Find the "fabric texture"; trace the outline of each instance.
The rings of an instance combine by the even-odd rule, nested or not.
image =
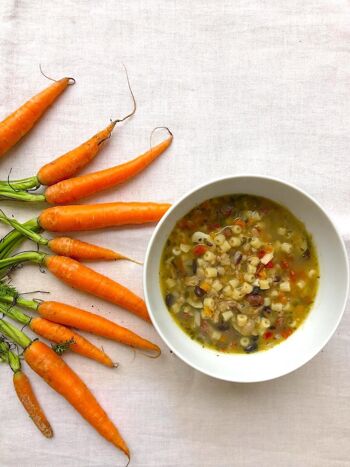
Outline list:
[[[171,149],[139,176],[115,190],[109,190],[83,202],[122,200],[173,202],[196,185],[217,177],[245,172],[275,176],[294,183],[315,197],[334,219],[350,250],[350,136],[350,62],[349,58],[350,4],[347,0],[284,0],[163,1],[1,0],[0,5],[0,120],[49,83],[39,72],[39,64],[52,77],[74,76],[78,83],[68,89],[30,134],[0,161],[1,180],[9,175],[14,179],[33,175],[44,163],[74,147],[108,124],[110,118],[119,118],[128,113],[132,105],[122,65],[126,64],[138,106],[136,116],[119,126],[101,154],[90,164],[88,171],[109,167],[143,152],[149,147],[149,137],[154,126],[167,125],[175,133]],[[114,371],[74,355],[66,355],[67,362],[82,376],[121,431],[132,451],[132,467],[269,467],[341,467],[350,466],[350,329],[349,306],[334,337],[321,353],[298,371],[276,380],[259,384],[232,384],[211,379],[186,366],[167,349],[151,326],[114,306],[68,288],[36,266],[27,265],[14,274],[13,281],[20,291],[50,291],[50,298],[95,311],[126,326],[160,344],[164,353],[157,361],[103,339],[92,338],[121,365]],[[31,423],[15,396],[8,367],[0,367],[0,466],[5,467],[100,467],[125,466],[125,457],[103,439],[58,395],[26,367],[26,371],[54,429],[56,437],[46,441]],[[121,251],[142,261],[153,226],[149,226],[82,233],[79,238]],[[92,266],[142,295],[142,267],[122,261],[114,264],[97,263]],[[42,207],[2,201],[1,208],[23,221],[37,215]]]

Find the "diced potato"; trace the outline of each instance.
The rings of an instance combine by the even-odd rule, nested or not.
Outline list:
[[[205,273],[206,277],[212,278],[217,277],[217,269],[213,267],[209,267],[205,269]]]
[[[199,281],[198,277],[196,276],[188,276],[186,277],[185,277],[184,281],[187,286],[193,287],[197,285]]]
[[[230,244],[226,239],[220,247],[221,251],[223,251],[225,253],[231,249],[231,245]]]
[[[253,266],[257,266],[259,264],[260,260],[257,256],[252,256],[248,258],[248,261],[249,265]]]
[[[269,289],[270,288],[270,284],[268,280],[266,280],[260,279],[259,284],[260,289],[265,290]]]
[[[212,286],[212,288],[218,292],[223,288],[223,284],[218,280],[214,280]]]
[[[226,238],[223,234],[219,234],[214,237],[214,242],[215,244],[220,246],[221,245],[225,242]]]
[[[311,278],[312,278],[316,277],[317,273],[318,272],[314,269],[311,269],[308,273],[308,277]]]
[[[180,248],[182,252],[183,251],[185,253],[189,252],[191,248],[191,246],[186,244],[180,244]]]
[[[219,340],[221,337],[222,333],[216,330],[213,331],[211,336],[213,340]]]
[[[212,251],[208,250],[204,253],[203,258],[204,260],[210,263],[214,263],[216,259],[216,256]]]
[[[251,274],[255,274],[257,269],[256,266],[252,265],[253,264],[248,264],[247,267],[247,272]]]
[[[270,306],[271,302],[271,299],[269,297],[265,297],[264,300],[264,306]]]
[[[283,310],[286,311],[290,311],[291,307],[291,305],[289,302],[283,305]]]
[[[279,286],[280,290],[284,292],[289,292],[291,291],[290,282],[288,281],[284,281],[286,282],[281,282]]]
[[[260,239],[256,237],[253,237],[250,243],[250,244],[252,247],[257,249],[261,247],[262,245],[262,243]]]
[[[241,239],[237,237],[231,237],[228,241],[232,248],[233,247],[239,247],[241,244]]]
[[[284,236],[286,233],[286,228],[280,227],[279,229],[278,227],[277,233],[282,236]]]
[[[168,288],[172,288],[176,285],[176,281],[175,280],[171,278],[167,278],[165,282]]]
[[[225,266],[230,265],[230,258],[228,254],[225,253],[223,254],[219,257],[219,260],[220,264],[225,265]]]
[[[290,254],[292,250],[292,245],[289,243],[285,242],[281,244],[281,250],[288,254]]]
[[[232,290],[232,288],[228,285],[224,287],[223,290],[223,294],[226,296],[231,296]]]
[[[204,297],[203,304],[205,308],[207,308],[214,309],[215,305],[215,302],[213,298],[211,297],[206,297],[205,299]]]
[[[277,311],[278,312],[282,311],[283,307],[282,303],[276,302],[278,303],[273,303],[271,304],[271,308],[273,311]]]
[[[301,289],[303,289],[305,286],[305,281],[301,280],[299,280],[296,285]]]
[[[244,279],[245,281],[250,283],[254,282],[255,278],[255,275],[254,274],[246,273],[244,275]]]
[[[233,316],[233,312],[230,310],[223,312],[221,316],[222,316],[223,320],[226,322],[230,320]]]
[[[241,293],[245,295],[251,293],[253,289],[253,286],[250,284],[246,282],[244,282],[241,287],[240,290]]]
[[[268,252],[270,253],[267,253],[260,259],[261,263],[265,265],[269,263],[273,258],[273,252]]]

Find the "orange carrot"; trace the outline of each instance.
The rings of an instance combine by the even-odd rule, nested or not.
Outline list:
[[[154,351],[160,353],[159,347],[151,342],[139,336],[126,328],[122,327],[103,317],[95,314],[72,306],[57,302],[49,301],[45,301],[37,305],[37,311],[41,317],[53,322],[58,323],[85,331],[97,335],[137,348],[141,349]]]
[[[70,84],[74,84],[75,81],[70,78],[63,78],[55,82],[38,94],[33,97],[4,120],[0,124],[0,157],[2,156],[18,142],[34,125],[49,107],[66,88]]]
[[[129,450],[125,442],[119,432],[83,381],[79,377],[56,353],[45,344],[39,341],[31,342],[24,352],[24,357],[29,366],[40,376],[57,392],[65,398],[103,437],[125,453],[130,458]]]
[[[33,251],[27,251],[0,260],[0,269],[3,273],[14,265],[29,261],[34,263],[43,264],[57,277],[74,288],[81,290],[118,305],[128,310],[147,321],[151,321],[144,301],[128,289],[120,284],[82,264],[71,258],[55,255],[49,255]]]
[[[120,306],[130,311],[146,321],[150,321],[147,309],[144,301],[128,289],[120,284],[105,276],[72,259],[62,256],[57,256],[45,255],[44,260],[46,267],[57,277],[72,287],[91,294]]]
[[[29,380],[27,376],[20,370],[14,373],[13,378],[13,382],[15,390],[20,401],[32,420],[45,437],[49,438],[53,438],[53,432],[51,426],[46,417],[36,397]]]
[[[140,264],[140,262],[130,258],[115,251],[75,239],[68,237],[57,237],[50,240],[33,230],[38,227],[37,222],[34,222],[34,229],[32,225],[28,226],[24,224],[19,223],[16,219],[7,217],[3,212],[0,212],[0,222],[13,227],[16,231],[30,239],[39,245],[44,245],[51,249],[53,252],[59,255],[71,257],[80,260],[120,260],[124,259]]]
[[[109,367],[114,367],[112,360],[104,352],[89,341],[81,336],[77,333],[59,324],[51,322],[42,318],[37,317],[30,320],[30,328],[38,335],[58,344],[63,344],[70,341],[69,349],[74,352],[101,363]]]
[[[104,129],[99,132],[79,146],[41,167],[37,174],[37,177],[41,185],[52,185],[73,176],[88,164],[98,153],[103,147],[105,142],[110,136],[117,122],[118,121],[113,121]]]
[[[171,144],[173,136],[169,130],[170,135],[166,140],[154,147],[135,159],[120,165],[100,171],[65,180],[53,185],[46,189],[45,194],[47,202],[54,204],[64,204],[73,202],[120,184],[133,177],[143,170],[155,159],[163,153]]]
[[[107,260],[105,261],[121,260],[125,259],[140,264],[139,262],[119,253],[115,251],[92,244],[68,237],[57,237],[48,241],[48,246],[55,254],[70,257],[79,260]]]
[[[114,226],[130,224],[141,224],[151,222],[156,222],[163,216],[170,206],[169,204],[160,204],[149,202],[119,202],[115,203],[107,203],[91,205],[81,205],[59,206],[48,208],[42,211],[38,219],[40,226],[45,230],[58,232],[91,230]]]
[[[0,332],[24,349],[23,355],[25,360],[32,369],[40,376],[58,393],[62,396],[107,440],[123,451],[130,460],[130,455],[128,447],[119,432],[83,381],[79,377],[52,349],[45,344],[37,340],[33,341],[22,331],[9,322],[0,318]]]

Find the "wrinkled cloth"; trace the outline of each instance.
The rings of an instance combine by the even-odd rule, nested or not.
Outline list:
[[[108,124],[110,118],[122,118],[132,107],[122,64],[126,64],[138,106],[136,116],[119,126],[101,153],[87,170],[97,170],[117,164],[147,150],[152,128],[167,124],[176,136],[171,149],[139,176],[115,190],[108,190],[85,202],[132,200],[173,202],[196,185],[216,177],[245,172],[275,176],[294,183],[315,197],[333,218],[350,249],[350,135],[350,2],[343,0],[294,0],[152,1],[1,0],[0,5],[0,119],[49,83],[39,72],[39,63],[48,76],[74,76],[78,84],[69,88],[35,128],[16,148],[0,161],[1,179],[32,176],[44,163],[74,147]],[[349,306],[337,331],[323,351],[304,367],[282,378],[259,384],[234,384],[214,380],[188,367],[167,349],[150,325],[111,305],[71,289],[31,264],[13,274],[13,282],[21,292],[50,291],[51,295],[35,294],[39,299],[48,297],[100,313],[161,344],[163,355],[155,361],[104,339],[91,338],[121,364],[114,371],[75,355],[66,355],[66,360],[86,381],[130,445],[133,467],[270,467],[344,467],[350,465],[350,323]],[[125,466],[125,457],[103,439],[58,395],[25,365],[26,371],[54,429],[55,437],[50,442],[41,436],[17,401],[12,385],[10,369],[0,367],[0,466],[5,467],[104,467]],[[141,260],[154,227],[150,226],[81,233],[79,238],[115,249]],[[92,266],[142,295],[142,268],[135,264],[123,262],[111,264],[99,263]],[[23,221],[37,215],[42,207],[2,201],[1,208]],[[163,138],[159,132],[153,140]]]

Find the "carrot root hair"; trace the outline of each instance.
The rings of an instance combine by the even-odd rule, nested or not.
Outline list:
[[[54,82],[57,82],[58,80],[52,78],[47,75],[43,72],[42,66],[43,65],[39,64],[40,73],[47,79]],[[74,85],[76,82],[76,80],[72,77],[67,77],[68,81],[69,79],[68,84],[70,85]]]

